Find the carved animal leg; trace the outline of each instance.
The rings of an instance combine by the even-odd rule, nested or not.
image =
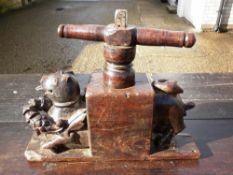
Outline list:
[[[70,133],[69,131],[69,135],[67,132],[60,135],[56,135],[56,137],[52,140],[42,145],[42,148],[46,149],[50,149],[55,148],[60,145],[68,146],[68,148],[77,147],[73,145],[79,144],[78,145],[82,144],[81,143],[80,141],[80,137],[79,133],[76,132],[78,131],[71,131]]]
[[[66,136],[58,135],[57,138],[49,142],[44,144],[43,146],[42,144],[42,148],[47,149],[51,149],[58,145],[64,145],[71,142],[73,134],[72,132],[68,137],[68,135]]]

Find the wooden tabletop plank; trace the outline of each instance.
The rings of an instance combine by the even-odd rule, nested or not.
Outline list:
[[[157,78],[167,78],[177,80],[186,92],[183,95],[186,101],[193,100],[197,105],[194,109],[188,112],[187,120],[185,121],[187,128],[185,131],[191,133],[196,141],[202,155],[200,161],[170,161],[140,162],[135,161],[127,162],[121,162],[63,163],[28,163],[24,157],[23,153],[31,136],[31,129],[24,123],[24,119],[21,116],[21,108],[29,98],[39,95],[34,89],[39,83],[40,75],[36,74],[28,75],[0,75],[0,82],[1,86],[0,93],[0,146],[0,174],[75,174],[111,174],[188,174],[231,174],[233,171],[232,162],[233,148],[233,108],[233,98],[232,90],[233,74],[229,73],[225,74],[163,74],[153,75]],[[83,92],[85,86],[88,82],[90,75],[79,75],[78,78]]]
[[[174,80],[178,81],[179,85],[184,88],[185,92],[183,96],[186,99],[196,99],[201,101],[212,100],[212,99],[219,100],[233,100],[233,94],[231,94],[230,90],[233,86],[233,73],[226,73],[222,74],[153,74],[152,78],[155,80],[162,79],[167,79]],[[1,97],[2,99],[7,98],[24,98],[33,92],[35,88],[39,83],[41,76],[40,74],[0,74],[0,84],[2,88],[0,89]],[[78,74],[77,77],[80,83],[81,87],[85,87],[91,74]],[[14,95],[13,91],[17,91],[19,93]]]
[[[188,111],[187,112],[187,116],[186,114],[185,120],[195,120],[216,119],[233,119],[233,101],[198,101],[194,101],[196,106],[192,109]],[[188,101],[190,100],[186,100],[184,101]]]
[[[184,101],[191,101],[195,102],[196,106],[195,108],[189,111],[186,119],[233,119],[233,92],[233,73],[226,73],[224,74],[154,74],[153,77],[155,79],[159,79],[161,78],[177,80],[182,88],[184,89],[184,94],[182,94]],[[2,74],[0,77],[0,112],[0,122],[24,122],[24,119],[22,117],[22,106],[27,103],[30,98],[34,98],[40,95],[40,92],[35,91],[35,87],[40,84],[39,83],[41,76],[40,74]],[[81,88],[83,94],[84,88],[88,82],[91,74],[78,74],[77,77],[79,81]]]
[[[39,82],[42,75],[38,74],[4,74],[0,75],[0,87],[1,85],[0,92],[0,122],[24,122],[24,118],[22,116],[22,109],[23,105],[27,104],[27,102],[30,98],[34,98],[39,97],[42,93],[35,90],[35,87],[39,85]],[[88,82],[89,80],[90,75],[86,74],[82,74],[76,76],[80,84],[81,89],[81,93],[84,93],[84,88]]]
[[[153,74],[152,77],[154,80],[163,79],[169,79],[178,81],[181,86],[187,87],[190,85],[203,86],[222,85],[229,84],[227,85],[232,85],[233,83],[233,73],[183,73],[185,74],[177,73],[161,73],[157,74]]]
[[[210,174],[212,175],[217,174],[219,175],[232,174],[233,170],[232,161],[233,163],[233,120],[192,120],[186,122],[187,129],[184,131],[192,134],[201,152],[201,157],[199,161],[191,161],[187,160],[183,161],[127,161],[105,162],[93,162],[86,163],[84,162],[80,163],[76,162],[48,163],[44,162],[40,163],[28,163],[24,157],[24,151],[32,133],[30,127],[29,129],[25,123],[0,123],[0,174],[8,175],[17,174],[80,174],[128,174],[147,174],[151,175],[158,174],[174,174],[179,175],[196,174]]]

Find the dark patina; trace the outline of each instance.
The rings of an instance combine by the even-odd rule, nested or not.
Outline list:
[[[55,74],[42,78],[41,83],[41,87],[46,92],[42,102],[48,101],[45,105],[41,105],[40,101],[34,100],[25,107],[24,114],[27,121],[39,134],[47,133],[51,134],[55,131],[59,138],[53,138],[41,148],[38,144],[30,143],[25,154],[29,161],[33,159],[29,153],[33,151],[40,155],[37,160],[44,160],[53,161],[58,159],[63,160],[89,161],[104,160],[150,160],[173,159],[195,159],[199,158],[200,154],[194,143],[191,146],[197,151],[185,151],[177,149],[174,137],[185,128],[183,117],[186,115],[186,110],[191,109],[195,105],[192,103],[183,103],[180,95],[183,91],[175,81],[167,80],[156,80],[151,83],[146,74],[135,74],[132,64],[136,53],[136,45],[159,46],[186,47],[192,47],[195,43],[195,37],[193,33],[188,33],[177,31],[160,30],[153,28],[146,28],[133,26],[127,24],[127,10],[116,10],[115,17],[115,23],[106,26],[100,25],[60,25],[58,28],[58,33],[60,37],[97,41],[104,41],[104,55],[105,61],[103,72],[92,74],[86,89],[85,97],[80,96],[78,83],[73,77],[72,73]],[[58,153],[46,152],[45,149],[52,149],[63,146],[68,149],[61,149]],[[45,137],[39,139],[34,136],[32,137],[39,142],[47,142]],[[54,89],[47,89],[45,84],[55,84]],[[82,117],[77,116],[75,112],[81,109]],[[64,82],[59,80],[64,76],[63,74],[67,74]],[[56,99],[52,94],[56,89]],[[66,156],[59,155],[60,152]]]

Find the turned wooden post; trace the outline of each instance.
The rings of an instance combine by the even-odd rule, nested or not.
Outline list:
[[[120,89],[130,87],[135,84],[135,75],[134,71],[132,67],[132,61],[134,60],[136,52],[136,45],[161,46],[186,47],[192,47],[195,42],[195,37],[193,33],[186,34],[185,32],[177,31],[173,31],[161,30],[153,28],[148,28],[138,27],[131,25],[127,24],[127,10],[116,10],[115,15],[115,23],[106,26],[100,25],[59,25],[58,32],[61,37],[97,41],[104,41],[104,57],[106,61],[103,72],[104,84],[108,87],[116,89]]]

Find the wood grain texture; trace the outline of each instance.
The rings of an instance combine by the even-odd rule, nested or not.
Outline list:
[[[142,45],[161,46],[184,47],[192,47],[195,43],[196,39],[194,33],[186,33],[182,31],[173,31],[163,30],[152,28],[136,27],[132,25],[128,25],[124,28],[117,28],[112,23],[106,26],[98,25],[87,25],[89,24],[83,25],[63,24],[58,26],[58,34],[60,37],[86,40],[99,41],[103,41],[111,45],[119,46],[128,45],[126,46],[133,45]]]
[[[160,151],[156,151],[156,149],[152,147],[152,153],[150,156],[149,160],[155,160],[159,161],[164,160],[197,160],[199,159],[201,154],[193,138],[190,134],[184,133],[180,133],[174,137],[169,148],[165,150]],[[153,154],[153,148],[155,152]]]
[[[184,89],[184,93],[182,94],[182,98],[186,101],[191,101],[195,102],[196,106],[193,110],[188,111],[186,119],[233,119],[233,96],[232,92],[233,86],[233,73],[228,73],[220,74],[218,73],[210,74],[204,73],[206,74],[153,74],[152,78],[156,80],[161,79],[166,79],[177,80],[179,85]],[[22,115],[22,106],[27,103],[28,99],[36,97],[40,95],[39,93],[35,91],[35,87],[39,85],[39,81],[42,75],[36,74],[22,74],[18,75],[10,74],[11,75],[5,74],[7,75],[0,75],[0,83],[1,87],[0,92],[0,122],[24,122]],[[84,94],[84,88],[87,84],[90,78],[90,74],[78,74],[77,77],[79,81],[81,88],[81,93]],[[14,91],[17,91],[17,94],[14,94]]]
[[[44,162],[38,163],[28,163],[24,157],[23,153],[29,140],[31,137],[31,129],[27,127],[27,125],[23,123],[0,123],[0,174],[9,175],[22,174],[27,175],[34,174],[39,175],[44,174],[48,175],[53,174],[61,175],[66,174],[85,174],[94,175],[98,174],[105,175],[111,175],[126,174],[139,175],[143,174],[150,175],[158,174],[163,175],[167,174],[184,175],[190,174],[191,175],[203,174],[212,175],[224,175],[232,174],[233,170],[232,164],[233,158],[232,159],[233,149],[233,120],[194,120],[196,121],[191,120],[186,121],[187,129],[184,131],[192,134],[201,152],[201,157],[199,161],[188,160],[182,161],[127,161],[99,162],[72,162],[48,163]]]
[[[61,24],[63,25],[59,25],[58,30],[58,35],[61,37],[68,38],[72,38],[86,40],[99,41],[103,41],[104,39],[104,32],[105,26],[101,25],[81,25],[65,24],[67,25]]]
[[[171,31],[163,30],[152,28],[139,27],[138,29],[137,27],[137,44],[140,45],[159,46],[163,46],[182,47],[188,47],[186,48],[192,47],[195,43],[196,42],[195,35],[192,33],[186,33],[182,31]]]
[[[63,151],[46,149],[41,148],[41,144],[42,145],[47,142],[53,140],[59,136],[57,135],[51,135],[47,134],[36,135],[36,133],[33,133],[31,140],[30,140],[28,145],[24,154],[28,161],[34,162],[37,161],[48,161],[52,162],[67,161],[82,161],[80,162],[87,160],[92,156],[91,151],[89,147],[89,134],[87,130],[83,131],[76,132],[79,134],[79,143],[77,143],[73,149],[69,149],[65,147],[62,147]]]
[[[136,52],[136,46],[132,47],[116,46],[112,46],[105,44],[104,47],[104,56],[105,60],[111,63],[120,64],[128,64],[132,62],[135,56]]]
[[[40,93],[42,92],[37,92],[35,89],[39,84],[40,79],[42,75],[38,74],[22,74],[18,75],[14,74],[9,74],[5,75],[0,75],[0,86],[1,84],[0,93],[0,122],[24,122],[24,119],[22,115],[22,109],[23,105],[25,105],[30,98],[35,98],[42,94]],[[78,75],[76,76],[79,82],[81,90],[81,94],[84,94],[84,88],[88,82],[89,80],[90,75],[86,74],[81,74],[83,75]]]
[[[216,73],[211,74],[206,73],[202,74],[153,74],[152,78],[156,80],[161,79],[166,79],[177,80],[179,85],[184,89],[184,93],[182,94],[182,98],[186,101],[191,101],[195,102],[196,106],[193,110],[188,111],[186,119],[233,119],[233,96],[232,92],[233,86],[233,73],[226,73],[222,74]],[[31,98],[37,97],[41,94],[35,91],[35,87],[39,85],[39,81],[42,75],[38,74],[22,74],[18,75],[14,74],[5,74],[0,76],[0,83],[1,87],[0,92],[0,122],[24,122],[24,118],[22,116],[22,106]],[[90,74],[78,74],[77,77],[79,81],[81,88],[81,93],[84,94],[84,88],[87,84],[90,78]],[[14,91],[17,91],[17,94],[14,94]]]
[[[40,75],[0,75],[1,92],[0,99],[1,105],[0,122],[0,174],[8,175],[17,174],[71,174],[109,174],[134,174],[138,175],[145,174],[151,175],[158,174],[173,174],[177,175],[196,174],[214,174],[219,175],[232,174],[233,170],[232,164],[233,160],[232,156],[233,154],[233,113],[232,108],[233,104],[232,100],[233,96],[232,91],[233,73],[227,73],[223,74],[155,74],[153,78],[167,78],[177,80],[184,89],[183,97],[185,97],[186,89],[195,85],[200,88],[195,92],[191,97],[187,96],[186,100],[190,100],[194,99],[196,95],[204,89],[210,86],[217,88],[223,86],[229,87],[224,90],[220,88],[217,94],[208,91],[208,98],[204,97],[199,100],[197,106],[188,113],[188,120],[185,121],[186,125],[185,132],[191,133],[195,140],[201,153],[201,157],[199,161],[134,161],[98,162],[62,163],[28,163],[23,154],[32,134],[31,130],[21,117],[21,104],[27,101],[29,97],[34,97],[35,93],[34,88],[40,79]],[[80,75],[81,89],[87,84],[89,75]],[[221,100],[210,98],[220,94],[223,95]],[[17,90],[19,95],[12,95],[12,90]],[[21,92],[26,95],[21,97]],[[230,94],[225,96],[225,93]]]
[[[226,73],[222,74],[218,73],[207,74],[209,73],[191,74],[171,74],[165,73],[167,74],[153,74],[152,79],[157,80],[161,79],[165,79],[176,80],[180,86],[184,89],[184,93],[181,96],[185,102],[192,101],[196,104],[195,108],[187,112],[187,117],[184,119],[233,119],[233,110],[231,106],[233,106],[233,96],[232,92],[233,86],[233,73]]]
[[[153,114],[154,94],[145,74],[139,74],[136,78],[136,86],[124,89],[110,89],[104,86],[103,77],[102,73],[96,73],[92,75],[90,82],[87,87],[86,101],[89,120],[89,124],[91,135],[91,145],[93,156],[101,157],[103,159],[119,159],[117,160],[128,159],[135,160],[144,159],[150,154],[150,141],[151,135]]]

